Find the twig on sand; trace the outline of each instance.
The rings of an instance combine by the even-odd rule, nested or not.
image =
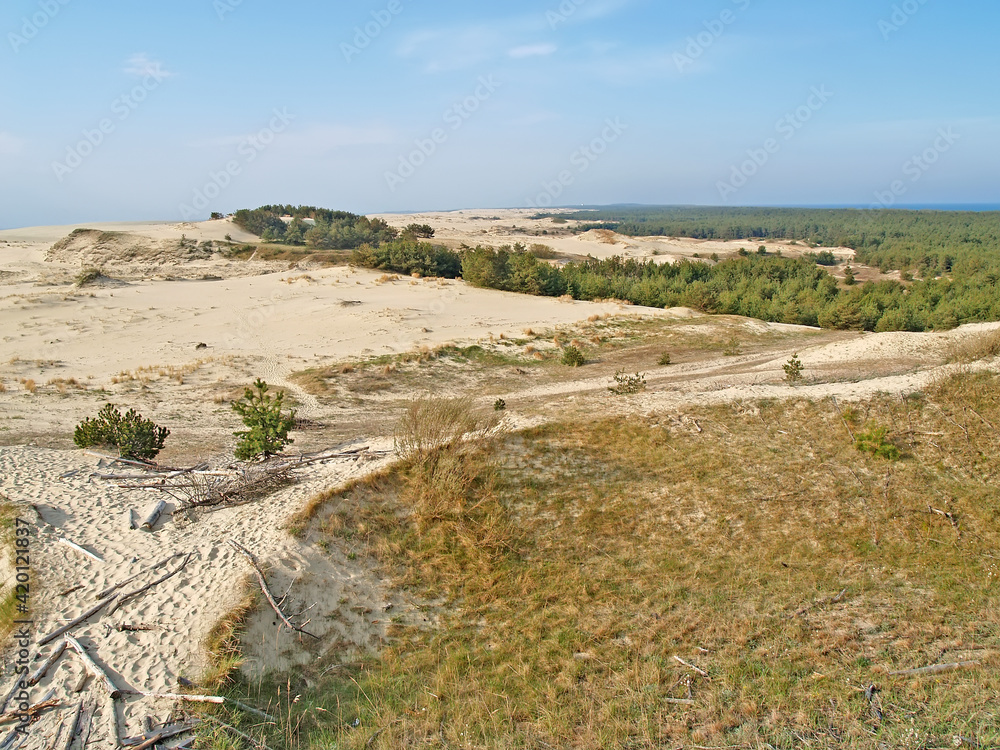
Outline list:
[[[59,537],[57,541],[81,553],[98,562],[104,563],[104,560],[100,557],[77,544],[67,539]]]
[[[184,560],[174,570],[147,584],[139,588],[125,594],[121,595],[108,612],[109,615],[114,613],[118,609],[127,601],[138,596],[147,590],[163,582],[176,575],[184,569],[192,557],[194,553],[188,553]]]
[[[113,595],[103,599],[84,613],[78,617],[49,634],[38,640],[38,646],[44,645],[70,630],[97,613],[115,599],[117,595]]]
[[[112,585],[98,594],[96,598],[100,599],[108,596],[116,590],[145,574],[145,573],[163,566],[175,558],[183,556],[185,553],[176,553],[158,562],[150,567],[144,568],[137,573],[130,577]]]
[[[26,683],[29,687],[38,683],[45,675],[52,666],[60,657],[67,647],[67,642],[64,640],[59,642],[52,652],[46,659],[29,677]]]
[[[253,567],[261,588],[270,605],[285,625],[291,630],[302,633],[318,640],[319,637],[293,624],[284,614],[274,599],[272,594],[267,586],[265,578],[253,554],[233,539],[228,541],[230,545],[247,559]]]

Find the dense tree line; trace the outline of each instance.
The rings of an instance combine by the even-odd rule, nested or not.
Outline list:
[[[884,272],[891,270],[910,271],[923,278],[950,274],[957,264],[980,266],[984,264],[1000,265],[1000,212],[915,211],[892,209],[806,209],[695,207],[624,207],[583,211],[557,216],[587,222],[578,229],[605,228],[630,236],[665,236],[704,239],[763,241],[780,239],[830,247],[848,247],[855,250],[859,262],[878,267]]]

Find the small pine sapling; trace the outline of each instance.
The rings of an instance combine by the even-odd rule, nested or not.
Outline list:
[[[246,387],[242,398],[232,403],[232,409],[239,414],[248,430],[233,432],[238,440],[234,455],[239,460],[251,460],[268,457],[281,452],[293,440],[287,437],[288,433],[295,426],[295,410],[283,415],[282,407],[285,394],[281,390],[273,397],[267,393],[268,385],[258,378],[251,387]]]

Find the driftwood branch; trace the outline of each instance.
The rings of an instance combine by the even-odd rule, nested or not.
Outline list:
[[[160,500],[148,509],[140,526],[141,529],[151,531],[162,514],[166,507],[166,501]]]
[[[77,551],[98,562],[104,562],[104,560],[100,557],[77,544],[67,539],[59,537],[57,541]]]
[[[112,699],[120,698],[121,692],[107,674],[91,657],[83,646],[76,639],[71,636],[66,637],[67,642],[79,655],[87,669],[99,680],[103,683],[109,694]]]
[[[161,728],[155,732],[148,733],[138,738],[125,739],[122,744],[128,747],[133,747],[137,750],[152,747],[161,741],[193,730],[201,722],[196,721],[192,722],[175,724]]]
[[[226,701],[245,711],[252,713],[270,722],[275,722],[276,719],[263,711],[231,698],[227,698]]]
[[[80,718],[83,708],[83,701],[80,701],[77,705],[76,709],[70,724],[70,729],[63,750],[69,750],[73,744],[79,731]]]
[[[44,645],[67,632],[82,622],[88,619],[106,606],[117,597],[113,595],[103,599],[84,613],[78,617],[49,634],[45,636],[38,641],[39,646]]]
[[[67,642],[64,640],[59,642],[52,652],[46,659],[29,677],[26,683],[29,686],[33,686],[39,682],[53,665],[61,656],[67,647]]]
[[[203,702],[221,704],[225,702],[225,698],[217,696],[211,696],[187,694],[164,693],[133,690],[126,690],[121,692],[125,694],[149,698],[171,700],[178,700],[190,702]]]
[[[114,584],[101,592],[97,596],[98,600],[108,596],[118,589],[143,575],[147,572],[157,569],[168,563],[175,558],[183,556],[186,553],[174,553],[174,554],[160,561],[149,567],[144,568],[137,573],[130,577]]]
[[[0,724],[4,724],[21,719],[23,715],[27,715],[33,718],[43,711],[52,708],[58,707],[61,703],[57,700],[52,700],[55,690],[50,690],[39,702],[29,707],[26,711],[20,712],[9,712],[0,716]]]
[[[229,540],[229,544],[249,561],[254,570],[259,582],[261,589],[272,608],[278,615],[284,624],[291,630],[305,634],[315,639],[319,639],[319,637],[293,624],[284,614],[274,599],[272,594],[267,586],[265,578],[253,554],[234,540]]]
[[[127,601],[140,595],[149,589],[178,574],[188,564],[194,553],[188,553],[184,560],[174,570],[147,584],[139,588],[125,594],[121,595],[108,612],[109,615],[114,613],[118,609]]]

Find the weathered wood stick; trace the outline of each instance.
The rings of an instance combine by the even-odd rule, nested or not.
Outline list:
[[[190,722],[192,723],[174,725],[162,728],[152,735],[144,736],[139,744],[134,745],[135,750],[144,750],[153,746],[161,741],[190,731],[196,727],[199,722]],[[124,744],[128,746],[128,740]]]
[[[32,686],[38,683],[52,666],[60,657],[68,646],[64,639],[58,643],[52,652],[46,659],[29,677],[27,681],[27,686]]]
[[[120,457],[116,457],[110,456],[96,452],[85,450],[84,454],[115,462],[149,468],[156,468],[156,465],[148,462],[127,459]]]
[[[130,507],[126,512],[126,525],[129,530],[136,530],[137,527],[135,517],[134,510]]]
[[[275,718],[258,709],[231,698],[227,698],[226,700],[242,710],[255,714],[268,721],[275,722]]]
[[[64,544],[98,562],[105,562],[102,558],[67,539],[63,538],[58,538],[58,542]]]
[[[110,698],[110,711],[109,715],[110,721],[110,730],[114,743],[115,748],[121,747],[122,743],[122,735],[119,723],[119,718],[117,708],[117,702],[114,698]]]
[[[262,590],[271,606],[278,615],[284,624],[293,631],[299,632],[318,640],[319,637],[296,626],[286,617],[276,602],[267,586],[265,578],[256,561],[253,555],[235,540],[229,540],[229,544],[237,551],[244,555],[253,567]]]
[[[709,674],[703,670],[675,655],[673,658],[680,663],[685,666],[693,670],[699,674],[707,678]]]
[[[198,726],[199,720],[176,723],[164,726],[155,731],[150,728],[142,735],[135,737],[127,738],[122,741],[122,745],[126,747],[131,747],[142,743],[152,738],[156,735],[163,733],[161,739],[172,737],[190,730]],[[152,720],[147,716],[147,726],[151,727]]]
[[[662,701],[669,704],[682,705],[694,705],[697,703],[693,700],[689,699],[663,698]]]
[[[184,560],[180,563],[176,569],[145,585],[128,593],[122,594],[109,610],[108,615],[112,614],[129,600],[138,596],[153,587],[174,576],[184,569],[192,557],[194,553],[188,553]]]
[[[140,696],[148,698],[174,700],[179,700],[191,702],[205,702],[219,704],[224,703],[226,699],[218,696],[212,696],[185,694],[165,693],[138,691],[129,691],[123,691],[123,692],[132,695]]]
[[[145,530],[151,531],[154,526],[161,515],[166,506],[166,500],[161,500],[156,503],[148,510],[144,520],[141,524],[141,528]]]
[[[66,637],[67,642],[80,656],[88,670],[98,679],[103,683],[112,699],[120,698],[121,692],[102,668],[97,665],[84,648],[76,639],[71,636]]]
[[[183,556],[186,553],[174,553],[174,554],[161,560],[153,565],[143,569],[128,578],[116,583],[102,591],[97,596],[98,600],[106,597],[123,586],[148,572],[159,568],[168,563],[175,558]]]
[[[50,689],[42,698],[39,702],[29,707],[26,711],[20,712],[9,712],[0,716],[0,723],[6,723],[20,719],[21,715],[26,714],[32,716],[48,708],[58,707],[61,703],[57,700],[52,700],[55,693],[55,689]]]
[[[890,672],[890,676],[919,676],[944,673],[968,668],[979,665],[980,661],[966,661],[945,664],[941,664],[918,668]]]
[[[70,724],[70,730],[65,744],[62,750],[69,750],[74,742],[79,731],[79,727],[80,719],[83,707],[83,701],[80,701],[77,706]]]
[[[45,636],[38,641],[39,646],[44,645],[70,630],[82,622],[88,619],[109,604],[117,595],[112,595],[99,602],[90,609],[78,617],[49,634]]]

